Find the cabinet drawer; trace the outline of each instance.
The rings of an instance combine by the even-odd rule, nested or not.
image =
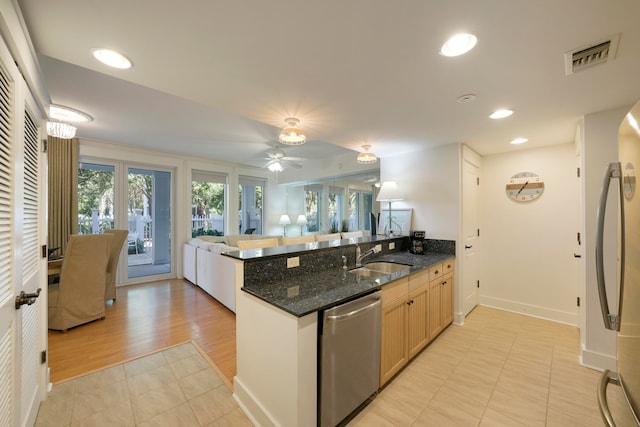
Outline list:
[[[429,268],[429,280],[432,281],[442,276],[443,272],[443,264],[441,263],[433,266]]]
[[[454,268],[454,262],[453,258],[448,260],[447,260],[442,264],[442,268],[443,274],[447,274],[448,273],[453,272]]]
[[[423,286],[428,284],[430,280],[429,272],[428,268],[415,273],[409,276],[409,287],[408,292],[411,292]]]
[[[407,277],[404,277],[383,286],[382,289],[382,305],[384,306],[390,303],[399,298],[408,295],[408,287],[409,281]]]

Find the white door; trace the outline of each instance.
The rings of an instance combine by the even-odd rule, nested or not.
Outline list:
[[[1,43],[0,48],[0,426],[30,426],[34,424],[40,401],[46,396],[46,363],[41,363],[41,352],[46,349],[46,288],[33,304],[16,307],[16,298],[21,292],[35,293],[38,288],[45,288],[46,259],[41,256],[41,246],[44,241],[44,172],[39,133],[42,120],[28,91],[5,45]]]
[[[478,304],[479,298],[478,282],[479,278],[478,258],[479,254],[479,222],[478,218],[479,184],[479,159],[475,153],[465,152],[463,159],[462,202],[463,258],[461,276],[461,293],[462,315],[465,316]]]

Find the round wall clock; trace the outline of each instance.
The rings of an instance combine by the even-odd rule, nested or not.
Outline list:
[[[544,180],[538,175],[531,172],[520,172],[510,177],[505,186],[506,194],[512,200],[520,202],[526,202],[531,201],[539,197],[544,192]]]

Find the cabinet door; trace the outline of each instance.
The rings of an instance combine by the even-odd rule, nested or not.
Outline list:
[[[384,385],[387,381],[393,377],[408,361],[407,350],[407,296],[397,299],[382,308],[381,358],[380,363],[380,386]]]
[[[442,327],[449,325],[453,320],[453,273],[449,273],[442,277],[441,298],[441,307]]]
[[[441,300],[442,288],[443,288],[441,279],[437,279],[430,282],[429,289],[429,295],[428,300],[429,304],[428,315],[429,339],[431,340],[443,329],[441,308],[442,306]]]
[[[428,342],[429,335],[428,324],[428,305],[429,287],[426,285],[409,294],[407,303],[408,313],[408,328],[407,332],[408,338],[408,355],[409,359],[416,355]]]

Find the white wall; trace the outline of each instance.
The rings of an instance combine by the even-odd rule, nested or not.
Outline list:
[[[426,230],[427,238],[454,240],[459,241],[460,177],[459,169],[460,145],[450,144],[418,152],[407,153],[381,159],[380,169],[382,182],[389,181],[396,181],[398,187],[405,196],[403,201],[393,202],[392,208],[413,208],[413,213],[411,229]],[[388,206],[382,206],[385,210]]]
[[[600,308],[595,276],[595,228],[597,207],[606,163],[616,161],[618,157],[618,129],[631,105],[617,109],[589,114],[584,117],[583,154],[584,184],[583,182],[584,212],[585,269],[584,274],[586,279],[584,325],[584,332],[581,337],[582,343],[581,357],[584,365],[615,370],[615,357],[616,353],[615,332],[605,329]],[[615,312],[617,301],[614,297],[616,290],[616,237],[605,239],[605,259],[605,276],[608,286],[609,303]],[[605,236],[617,236],[617,212],[614,198],[618,196],[612,187],[610,194],[605,227]]]
[[[577,247],[577,234],[579,230],[579,182],[576,172],[576,152],[574,144],[562,145],[483,157],[480,191],[480,235],[483,243],[480,265],[480,304],[486,305],[576,325],[578,321],[576,299],[579,295],[578,277],[579,259],[573,257]],[[509,177],[521,171],[536,172],[546,181],[543,195],[531,202],[515,202],[506,196],[505,185]]]

